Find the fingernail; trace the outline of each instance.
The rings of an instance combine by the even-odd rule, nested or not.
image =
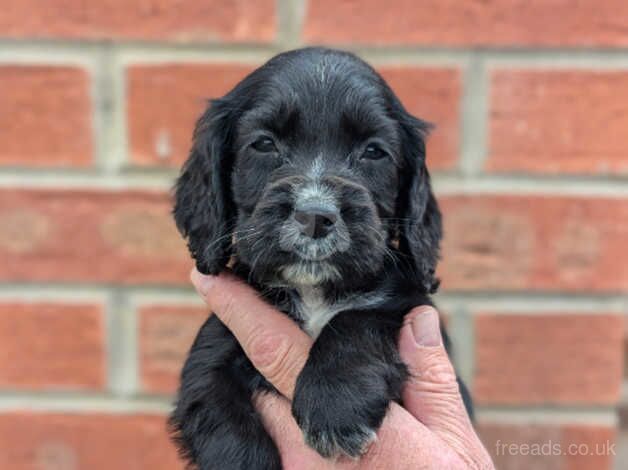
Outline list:
[[[412,329],[415,340],[420,346],[426,346],[431,347],[436,346],[440,346],[442,340],[439,325],[439,320],[437,311],[432,308],[427,308],[425,311],[417,315],[412,321]]]
[[[196,268],[193,268],[191,275],[191,279],[196,288],[199,292],[203,296],[207,294],[209,290],[212,286],[215,280],[215,276],[201,274]]]

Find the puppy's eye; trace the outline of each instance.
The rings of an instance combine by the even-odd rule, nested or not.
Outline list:
[[[388,156],[387,152],[386,152],[375,144],[369,144],[364,151],[360,158],[362,159],[375,160],[379,160]]]
[[[274,142],[271,138],[265,136],[257,139],[251,144],[252,148],[261,153],[270,153],[278,151]]]

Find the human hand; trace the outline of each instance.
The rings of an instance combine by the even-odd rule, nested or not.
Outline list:
[[[460,395],[454,371],[442,343],[437,312],[433,308],[424,306],[415,308],[406,316],[399,338],[399,351],[411,374],[403,392],[404,408],[393,402],[373,444],[359,461],[341,458],[334,461],[324,459],[304,444],[301,432],[291,414],[290,400],[293,395],[296,380],[305,363],[313,340],[288,317],[260,299],[254,290],[231,275],[224,273],[217,276],[204,276],[194,269],[190,276],[199,294],[238,340],[251,362],[283,395],[262,394],[256,397],[256,407],[262,416],[266,428],[279,448],[284,468],[290,470],[418,469],[466,469],[491,470],[495,467],[471,425]]]

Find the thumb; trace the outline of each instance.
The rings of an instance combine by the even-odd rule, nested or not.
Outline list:
[[[439,314],[433,307],[422,306],[414,309],[406,316],[399,338],[399,349],[401,357],[408,367],[410,375],[402,394],[404,406],[409,412],[429,429],[440,437],[461,455],[467,454],[469,448],[477,445],[475,435],[460,394],[455,372],[443,344],[439,326]]]

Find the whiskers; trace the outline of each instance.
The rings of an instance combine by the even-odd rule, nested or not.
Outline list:
[[[266,238],[262,236],[258,236],[261,234],[261,230],[256,230],[253,234],[249,235],[245,238],[239,240],[240,242],[245,241],[252,239],[256,237],[251,246],[249,251],[252,253],[258,253],[252,260],[250,264],[250,268],[247,279],[250,284],[253,280],[252,277],[256,271],[259,262],[264,254],[266,250],[264,249],[263,244],[266,240]]]
[[[388,245],[386,240],[387,236],[383,231],[369,225],[364,226],[372,233],[375,235],[376,241],[375,245],[378,250],[382,252],[383,256],[388,258],[392,262],[394,266],[398,266],[398,258],[395,253]]]
[[[229,249],[237,242],[237,239],[243,239],[239,238],[240,234],[247,234],[244,238],[251,236],[250,232],[256,230],[253,228],[249,228],[247,229],[239,230],[225,234],[212,241],[212,242],[203,249],[207,252],[210,252],[217,247],[226,240],[230,238]]]

